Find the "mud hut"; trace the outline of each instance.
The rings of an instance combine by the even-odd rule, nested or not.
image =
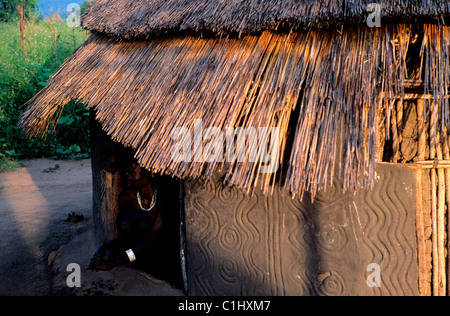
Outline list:
[[[447,238],[450,194],[450,157],[447,126],[450,122],[448,91],[450,76],[449,14],[450,4],[446,1],[329,1],[127,1],[97,0],[82,17],[82,26],[93,33],[50,79],[47,86],[32,99],[19,124],[29,136],[46,135],[50,121],[56,122],[66,103],[77,98],[92,109],[92,164],[94,180],[94,213],[99,239],[114,238],[117,194],[120,189],[119,164],[130,150],[143,166],[162,177],[171,207],[179,210],[173,221],[179,232],[173,246],[180,253],[181,273],[185,290],[192,295],[446,295],[449,282]],[[264,132],[258,139],[269,140],[264,146],[250,146],[238,156],[224,149],[212,160],[204,159],[205,147],[212,153],[212,134],[226,136],[227,128]],[[175,144],[184,149],[182,159],[174,159],[173,150]],[[236,149],[237,135],[232,133],[230,149]],[[263,168],[275,162],[278,168],[262,173]],[[173,132],[181,129],[186,136],[174,137]]]

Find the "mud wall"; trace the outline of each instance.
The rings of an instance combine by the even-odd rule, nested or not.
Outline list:
[[[407,93],[403,101],[398,100],[394,104],[390,124],[387,129],[386,121],[379,120],[380,141],[379,156],[383,162],[394,163],[401,167],[407,167],[415,170],[420,202],[417,207],[416,212],[417,216],[416,221],[418,247],[419,277],[419,290],[422,295],[448,295],[450,285],[448,281],[450,270],[448,252],[448,235],[450,231],[448,209],[450,205],[450,146],[449,129],[440,120],[438,107],[431,96],[418,93]]]
[[[185,192],[187,259],[189,294],[194,295],[418,295],[418,273],[415,220],[416,186],[414,170],[391,166],[377,165],[377,182],[373,191],[341,192],[336,184],[332,192],[320,193],[313,205],[307,196],[302,200],[293,199],[283,191],[276,190],[273,196],[265,198],[259,190],[250,196],[236,188],[224,187],[218,177],[205,180],[194,180],[185,182]],[[379,267],[379,284],[372,273],[378,273],[374,268]]]

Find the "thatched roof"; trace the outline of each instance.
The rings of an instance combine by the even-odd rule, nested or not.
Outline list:
[[[266,30],[291,29],[297,30],[312,27],[333,26],[345,23],[364,23],[368,15],[368,4],[375,3],[380,6],[381,18],[384,24],[392,22],[399,23],[414,22],[418,19],[438,22],[450,14],[450,2],[446,0],[394,0],[390,1],[358,0],[328,0],[324,1],[312,0],[173,0],[127,0],[123,1],[111,0],[96,0],[83,16],[82,23],[83,27],[96,32],[126,38],[155,36],[162,33],[183,31],[249,34]]]
[[[379,28],[370,28],[364,25],[334,29],[284,33],[268,31],[240,37],[204,37],[182,34],[157,37],[145,40],[124,41],[98,32],[113,34],[122,28],[121,23],[132,25],[153,25],[158,19],[147,21],[147,14],[166,11],[173,1],[149,1],[156,5],[131,19],[128,12],[137,12],[140,1],[123,1],[111,2],[98,0],[85,18],[84,25],[96,31],[85,44],[76,51],[50,80],[46,88],[37,94],[24,114],[20,124],[29,135],[35,136],[46,132],[50,121],[57,121],[63,107],[72,99],[78,99],[96,110],[96,117],[106,132],[115,140],[134,148],[139,162],[152,171],[183,178],[211,175],[218,166],[226,165],[226,182],[249,190],[259,184],[268,191],[275,180],[294,194],[302,194],[306,189],[313,193],[330,185],[334,172],[340,172],[344,190],[373,185],[380,119],[389,122],[392,105],[396,98],[402,98],[407,77],[406,56],[413,34],[409,25],[384,25]],[[236,157],[230,162],[217,163],[201,162],[178,162],[170,158],[174,143],[170,133],[178,127],[186,127],[193,131],[195,119],[202,119],[204,127],[217,127],[223,130],[227,127],[278,127],[280,131],[279,143],[281,170],[277,173],[260,173],[266,163],[260,159],[256,162],[239,162]],[[442,110],[441,121],[449,124],[450,116],[445,106],[448,94],[450,55],[449,28],[425,24],[423,31],[421,60],[425,69],[425,85],[434,95]],[[181,20],[188,22],[187,13],[196,11],[187,4],[196,2],[185,1],[174,11],[185,14]],[[108,23],[108,9],[116,12],[116,22]],[[262,10],[247,15],[256,19],[252,25],[256,25]],[[182,29],[175,15],[169,19]],[[138,35],[136,29],[130,27],[130,36]],[[120,6],[131,6],[126,11]],[[282,2],[271,1],[279,6]]]

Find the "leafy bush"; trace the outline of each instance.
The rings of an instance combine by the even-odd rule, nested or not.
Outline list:
[[[37,6],[38,2],[37,0],[0,0],[0,22],[9,22],[13,20],[18,18],[17,5],[23,6],[24,10],[24,15],[27,17],[32,16],[34,11]]]
[[[0,45],[0,165],[2,160],[47,157],[89,157],[89,110],[83,105],[73,101],[68,104],[63,112],[59,123],[56,127],[50,126],[46,139],[26,137],[17,125],[28,101],[47,84],[48,79],[74,50],[87,39],[86,31],[79,28],[75,29],[69,28],[65,23],[53,24],[46,21],[31,20],[26,23],[26,35],[27,48],[26,52],[21,45],[18,22],[0,23],[0,34],[2,34],[2,45]]]

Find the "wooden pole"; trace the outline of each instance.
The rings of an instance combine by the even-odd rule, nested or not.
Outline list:
[[[444,169],[437,169],[438,176],[437,201],[438,202],[437,207],[437,249],[438,253],[437,264],[439,266],[438,273],[438,296],[446,296],[446,278],[445,255],[445,195],[446,191],[445,178],[445,174]],[[436,138],[436,154],[438,159],[443,159],[443,156],[440,141],[440,133],[437,133]]]
[[[438,249],[437,219],[437,191],[436,170],[431,168],[431,206],[432,228],[432,255],[433,277],[432,283],[433,285],[433,295],[438,297],[439,293],[439,276],[440,274],[438,260],[439,256]],[[436,119],[436,110],[433,105],[429,129],[430,129],[429,136],[430,134],[430,160],[436,158],[436,128],[437,124]]]
[[[419,266],[419,290],[422,296],[431,296],[431,288],[428,282],[428,273],[429,273],[427,256],[425,234],[425,223],[423,205],[423,193],[422,180],[425,171],[421,170],[416,170],[417,196],[416,223],[417,227]],[[417,115],[419,138],[417,159],[418,157],[418,162],[425,161],[426,145],[426,137],[424,119],[424,99],[417,99]]]
[[[393,163],[397,163],[400,157],[399,147],[400,143],[399,136],[399,130],[397,122],[397,111],[395,107],[393,107],[392,110],[391,129],[392,139],[393,159]]]
[[[116,221],[119,211],[118,202],[118,196],[122,189],[121,187],[120,174],[117,164],[117,154],[119,145],[113,142],[109,136],[102,129],[99,122],[95,120],[95,113],[91,107],[90,117],[91,157],[93,184],[93,220],[94,224],[95,238],[98,244],[105,241],[110,241],[119,237],[119,232],[117,228]]]
[[[418,252],[419,288],[419,294],[422,296],[430,296],[430,288],[427,281],[427,260],[426,253],[425,230],[425,226],[423,213],[422,180],[422,175],[423,171],[418,168],[415,172],[416,184],[417,188],[416,193],[416,223]]]
[[[426,144],[425,124],[424,123],[424,100],[422,99],[418,99],[417,102],[417,106],[418,128],[419,135],[418,150],[418,156],[417,154],[418,161],[422,161],[425,160]]]
[[[28,49],[25,32],[24,16],[23,7],[23,0],[22,2],[22,6],[18,5],[17,4],[17,8],[20,18],[19,22],[20,38],[20,42],[22,50],[26,59],[28,60]]]
[[[397,113],[397,127],[399,131],[399,141],[401,144],[402,140],[403,121],[403,101],[401,100],[400,99],[397,103],[397,109],[396,107]]]
[[[445,189],[446,195],[446,199],[447,221],[447,241],[450,234],[450,211],[449,213],[450,205],[450,168],[444,168],[445,175],[445,179],[446,185]],[[448,141],[447,131],[447,127],[445,127],[443,133],[443,155],[445,160],[450,159],[450,151]],[[448,279],[450,275],[450,243],[447,242],[447,268],[446,273],[447,271],[447,277],[446,281],[447,287],[446,292],[448,296],[450,293],[450,280]]]

